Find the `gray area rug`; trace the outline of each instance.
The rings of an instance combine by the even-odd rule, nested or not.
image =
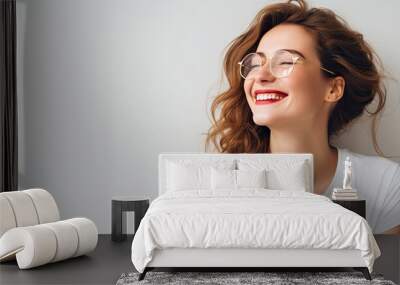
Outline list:
[[[331,285],[336,284],[340,285],[349,284],[376,284],[395,285],[393,281],[385,280],[381,274],[371,274],[372,280],[366,280],[361,272],[163,272],[151,271],[146,274],[145,279],[138,281],[139,273],[123,273],[115,285],[151,284],[155,284],[159,285],[168,284],[176,285],[193,284],[211,284],[215,285],[220,284],[226,285],[239,284],[281,284],[285,285],[298,284],[326,284]]]

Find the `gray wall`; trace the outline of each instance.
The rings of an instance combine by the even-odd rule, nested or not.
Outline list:
[[[20,152],[19,170],[20,188],[43,187],[52,193],[59,205],[62,217],[84,216],[94,220],[101,233],[110,233],[110,219],[111,197],[117,195],[148,195],[154,199],[157,194],[157,156],[160,152],[181,151],[203,151],[204,135],[209,126],[208,106],[219,87],[222,58],[225,46],[245,29],[257,11],[270,1],[233,0],[228,1],[146,0],[17,0],[18,32],[18,92]],[[400,19],[395,13],[400,10],[400,1],[379,1],[380,9],[376,8],[378,1],[333,1],[314,1],[315,5],[327,6],[338,12],[354,27],[360,30],[375,48],[392,76],[398,78],[400,74],[399,39],[392,27],[399,27]],[[387,155],[400,155],[400,139],[399,82],[388,80],[388,104],[379,129],[380,144]],[[336,144],[364,154],[375,154],[370,136],[370,119],[363,117],[336,140]]]

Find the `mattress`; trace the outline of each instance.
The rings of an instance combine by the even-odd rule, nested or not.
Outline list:
[[[310,249],[359,250],[367,268],[372,272],[374,260],[380,256],[380,252],[367,221],[360,216],[334,203],[327,197],[306,192],[283,190],[261,189],[242,189],[234,192],[229,189],[214,191],[188,189],[184,191],[168,192],[160,196],[152,202],[136,233],[132,243],[132,261],[137,271],[142,272],[148,263],[153,259],[155,250],[176,248],[183,249],[241,249]]]

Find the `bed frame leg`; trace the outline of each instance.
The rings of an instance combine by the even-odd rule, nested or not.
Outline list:
[[[139,274],[138,281],[140,281],[144,279],[146,274],[148,270],[148,268],[146,267],[143,272]]]
[[[366,279],[368,280],[372,280],[368,269],[367,267],[355,267],[354,269],[358,271],[361,271]]]

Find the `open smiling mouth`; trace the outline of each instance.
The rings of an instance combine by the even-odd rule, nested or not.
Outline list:
[[[255,104],[258,105],[273,104],[279,102],[283,100],[287,97],[287,95],[272,93],[267,94],[263,93],[265,94],[257,94],[255,97]]]

